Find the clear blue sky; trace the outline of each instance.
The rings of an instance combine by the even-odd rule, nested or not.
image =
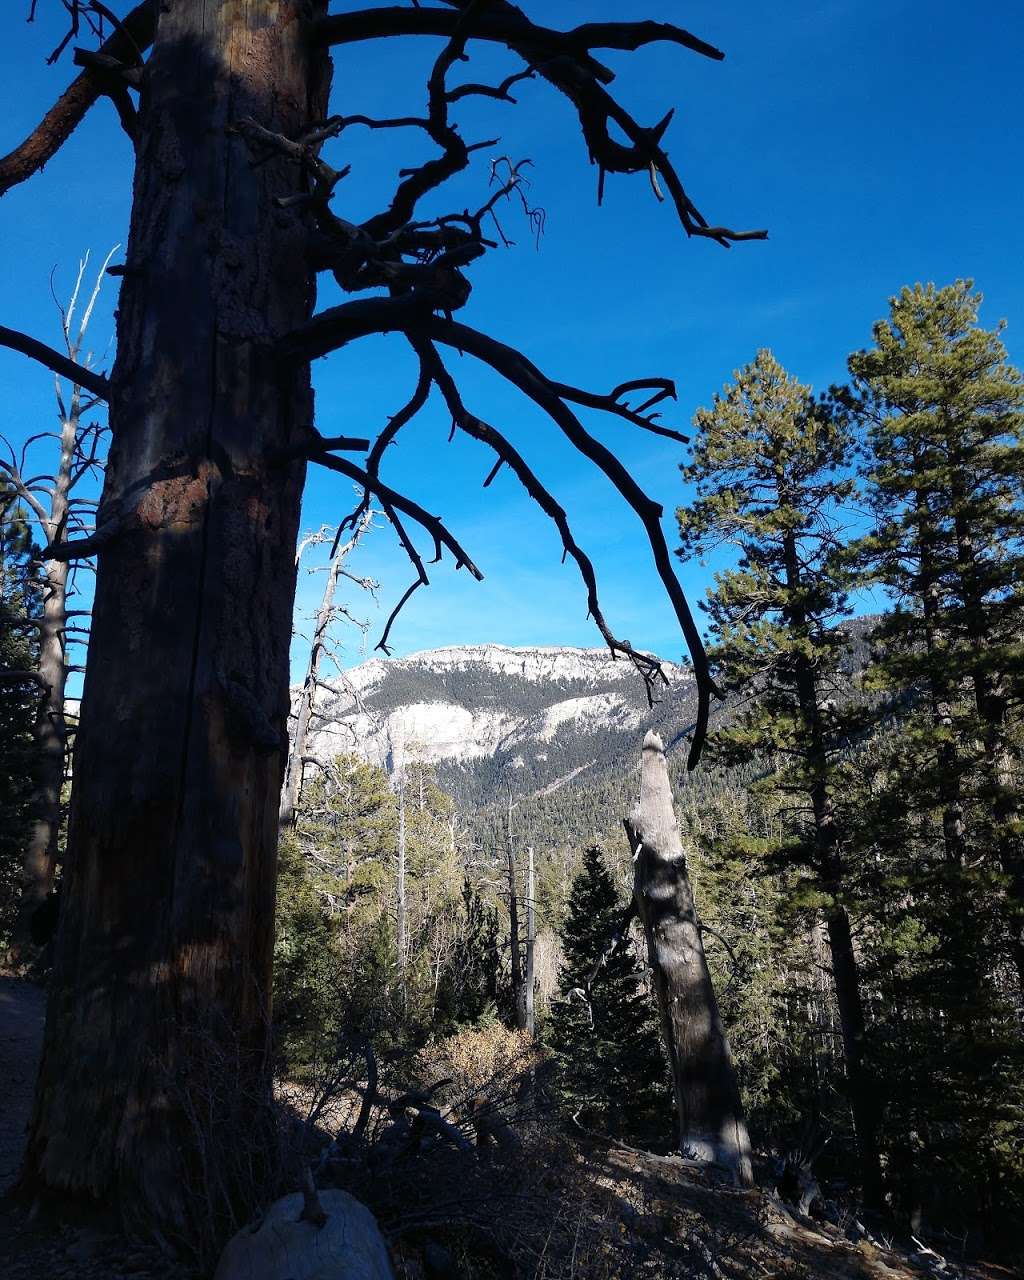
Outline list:
[[[638,118],[651,124],[676,105],[667,145],[695,201],[713,222],[770,229],[770,240],[731,249],[684,238],[667,205],[657,205],[645,178],[610,177],[602,210],[595,206],[595,182],[570,107],[542,83],[519,86],[520,107],[469,100],[458,116],[466,138],[503,137],[495,152],[534,160],[532,197],[549,215],[539,250],[512,209],[504,220],[517,245],[477,266],[466,321],[522,348],[552,377],[601,390],[641,374],[666,374],[679,380],[680,400],[665,420],[685,430],[692,414],[760,346],[770,346],[793,373],[819,389],[843,376],[846,353],[866,343],[888,297],[904,283],[972,276],[985,294],[984,322],[1008,318],[1011,357],[1024,363],[1021,49],[1024,9],[1013,0],[970,6],[945,0],[789,0],[785,5],[671,3],[666,0],[524,0],[527,11],[553,26],[642,15],[678,22],[726,50],[722,64],[667,46],[605,59],[619,71],[616,90]],[[598,644],[574,569],[560,566],[558,540],[506,472],[483,492],[489,459],[469,440],[446,445],[447,421],[436,406],[388,454],[385,477],[446,517],[487,575],[483,585],[439,565],[430,590],[418,592],[393,634],[396,652],[462,642]],[[47,288],[50,270],[65,294],[82,250],[98,255],[125,237],[130,189],[129,147],[103,102],[44,173],[0,201],[0,320],[54,343],[60,331]],[[683,647],[636,523],[603,482],[522,399],[466,360],[455,361],[468,405],[510,434],[570,511],[578,537],[596,560],[607,617],[620,635],[676,659]],[[412,363],[396,338],[361,343],[316,364],[319,424],[324,433],[374,434],[411,389]],[[20,141],[72,75],[70,63],[44,66],[59,25],[57,0],[41,0],[41,21],[26,26],[27,0],[5,0],[0,151]],[[379,42],[338,52],[333,110],[387,115],[419,110],[435,41]],[[335,207],[357,219],[377,209],[400,166],[422,152],[421,140],[352,134],[331,158],[354,164]],[[678,473],[680,446],[597,420],[591,423],[670,514],[685,495]],[[17,439],[35,431],[53,414],[50,378],[20,357],[0,351],[5,427]],[[381,580],[378,626],[412,574],[388,530],[377,533],[353,567]],[[304,528],[334,519],[350,505],[346,483],[313,469],[307,489]],[[477,203],[486,186],[487,152],[477,166],[436,211]],[[477,80],[513,66],[499,51],[482,50],[464,71]],[[707,585],[708,571],[694,564],[683,569],[684,584],[695,602]],[[101,347],[110,333],[114,287],[93,329]],[[299,608],[312,609],[321,579],[302,575]]]

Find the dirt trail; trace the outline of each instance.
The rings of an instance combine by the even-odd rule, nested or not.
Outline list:
[[[7,976],[0,976],[0,1103],[0,1197],[10,1188],[17,1176],[23,1150],[42,1038],[45,1015],[45,993],[35,985]]]

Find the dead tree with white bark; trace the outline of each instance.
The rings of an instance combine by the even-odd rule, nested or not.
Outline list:
[[[365,592],[375,593],[378,585],[371,579],[355,575],[345,567],[348,559],[371,528],[376,513],[368,507],[346,541],[334,538],[320,605],[315,616],[305,674],[292,715],[279,817],[282,829],[294,823],[301,792],[306,764],[308,741],[315,717],[315,704],[318,691],[325,686],[321,673],[325,658],[333,659],[339,677],[342,673],[331,631],[342,619],[365,631],[369,625],[355,617],[347,605],[334,602],[338,584],[343,578]],[[303,551],[309,546],[328,539],[328,528],[324,528],[300,542],[295,564],[298,570]]]
[[[86,346],[88,330],[115,247],[107,256],[92,282],[88,282],[89,254],[80,263],[68,306],[59,305],[63,345],[70,368],[54,373],[58,429],[34,432],[17,451],[6,435],[0,435],[0,470],[6,483],[7,506],[0,509],[0,523],[12,517],[19,510],[27,512],[42,546],[52,548],[92,533],[96,499],[86,493],[102,475],[108,436],[101,399],[83,388],[76,366],[89,376],[95,359]],[[83,668],[73,660],[73,650],[87,643],[89,609],[69,608],[69,598],[75,595],[77,574],[90,566],[72,564],[58,555],[44,554],[41,566],[41,610],[39,616],[19,620],[18,625],[35,630],[38,660],[34,676],[40,692],[34,725],[37,760],[32,829],[22,862],[22,881],[14,945],[21,950],[32,932],[31,924],[53,888],[57,868],[62,814],[62,791],[67,772],[69,740],[73,731],[66,718],[66,689],[69,673]]]

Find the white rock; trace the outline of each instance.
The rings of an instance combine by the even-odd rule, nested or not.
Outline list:
[[[328,1220],[321,1228],[300,1219],[304,1200],[299,1192],[274,1202],[256,1231],[246,1227],[227,1244],[216,1269],[214,1280],[394,1280],[389,1253],[371,1210],[344,1191],[329,1189],[318,1194]]]
[[[440,648],[393,660],[374,659],[352,669],[317,696],[318,726],[307,743],[310,754],[325,762],[343,752],[353,752],[372,763],[393,769],[399,761],[467,762],[507,752],[518,758],[547,759],[534,748],[550,743],[561,730],[573,725],[583,732],[634,732],[643,720],[640,678],[628,661],[612,659],[607,650],[540,646],[521,648],[492,644]],[[464,706],[452,699],[449,679],[453,673],[469,671],[532,687],[520,705],[537,705],[537,686],[551,685],[549,705],[527,712],[514,706]],[[419,676],[418,684],[431,692],[434,684],[438,694],[374,715],[374,695],[381,692],[386,706],[388,676]],[[615,685],[619,688],[566,698],[566,684],[596,687]],[[665,663],[666,675],[674,682],[693,679],[685,669]]]

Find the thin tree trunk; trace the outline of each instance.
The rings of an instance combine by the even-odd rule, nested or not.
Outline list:
[[[512,819],[513,803],[511,786],[509,786],[506,822],[507,877],[509,904],[510,938],[510,979],[516,1029],[525,1030],[527,1023],[527,1013],[520,941],[518,882],[514,848]]]
[[[634,892],[638,913],[644,927],[674,1086],[680,1151],[727,1169],[740,1185],[752,1185],[750,1147],[734,1068],[704,952],[701,933],[675,814],[663,745],[657,734],[648,732],[643,745],[639,806],[624,820],[635,862]]]
[[[61,792],[64,778],[67,735],[65,716],[65,695],[68,670],[66,652],[68,562],[47,559],[43,569],[43,608],[39,631],[39,674],[46,687],[37,709],[34,731],[37,753],[37,782],[33,801],[34,819],[30,839],[24,856],[22,890],[19,912],[18,941],[27,941],[32,914],[44,902],[53,885],[56,870],[61,817]],[[54,479],[47,532],[51,541],[66,526],[75,446],[79,431],[80,389],[73,386],[70,407],[61,425],[59,464]]]
[[[312,719],[321,666],[330,627],[334,618],[334,595],[344,562],[370,526],[374,512],[368,509],[349,540],[339,548],[329,563],[322,600],[316,616],[307,667],[295,714],[294,724],[290,740],[279,814],[279,821],[282,828],[293,825],[301,791],[309,728]]]
[[[201,1096],[203,1061],[191,1053],[197,1031],[238,1058],[257,1089],[266,1077],[279,796],[284,763],[294,559],[304,466],[279,460],[312,420],[309,368],[280,367],[267,345],[310,315],[315,293],[301,214],[275,207],[274,198],[302,189],[297,169],[273,158],[256,167],[230,125],[247,116],[292,137],[323,112],[330,63],[311,53],[304,38],[312,6],[304,0],[248,0],[247,5],[176,0],[163,6],[143,86],[130,240],[121,295],[110,413],[113,441],[100,514],[117,532],[99,554],[92,635],[76,751],[64,905],[23,1182],[26,1188],[117,1201],[128,1220],[175,1235],[189,1231],[189,1133],[182,1116],[184,1095]]]
[[[396,937],[399,980],[403,1008],[407,1009],[408,998],[406,973],[407,963],[407,911],[406,888],[406,812],[404,756],[398,774],[399,825],[398,829],[397,868],[397,908]]]
[[[525,1012],[525,1029],[532,1039],[535,1034],[535,953],[536,931],[535,896],[535,858],[533,846],[528,846],[527,913],[525,986],[524,996]]]
[[[37,755],[36,785],[33,800],[33,826],[23,860],[22,885],[14,942],[20,948],[29,942],[32,918],[53,887],[57,866],[61,820],[61,794],[65,775],[68,733],[65,716],[66,684],[68,674],[67,599],[69,563],[49,558],[43,565],[43,607],[39,625],[38,672],[45,688],[37,709],[34,731]],[[73,385],[66,413],[58,385],[58,405],[62,412],[58,465],[52,479],[49,512],[36,508],[36,517],[45,542],[57,542],[66,538],[74,483],[74,461],[81,428],[81,387]],[[68,342],[69,357],[77,361],[102,275],[81,324],[78,343]],[[65,319],[65,333],[68,337],[68,323]]]
[[[809,777],[815,859],[823,887],[832,900],[825,917],[840,1024],[864,1201],[868,1208],[879,1212],[883,1203],[881,1167],[878,1140],[878,1110],[865,1064],[866,1023],[861,994],[859,967],[853,947],[849,915],[839,900],[845,875],[838,829],[829,788],[829,761],[815,671],[807,657],[797,655],[794,674],[797,699],[803,724],[804,754]],[[795,536],[790,533],[784,539],[786,583],[791,599],[799,599],[801,577]],[[798,635],[808,626],[805,611],[797,605],[786,610],[787,620]]]

